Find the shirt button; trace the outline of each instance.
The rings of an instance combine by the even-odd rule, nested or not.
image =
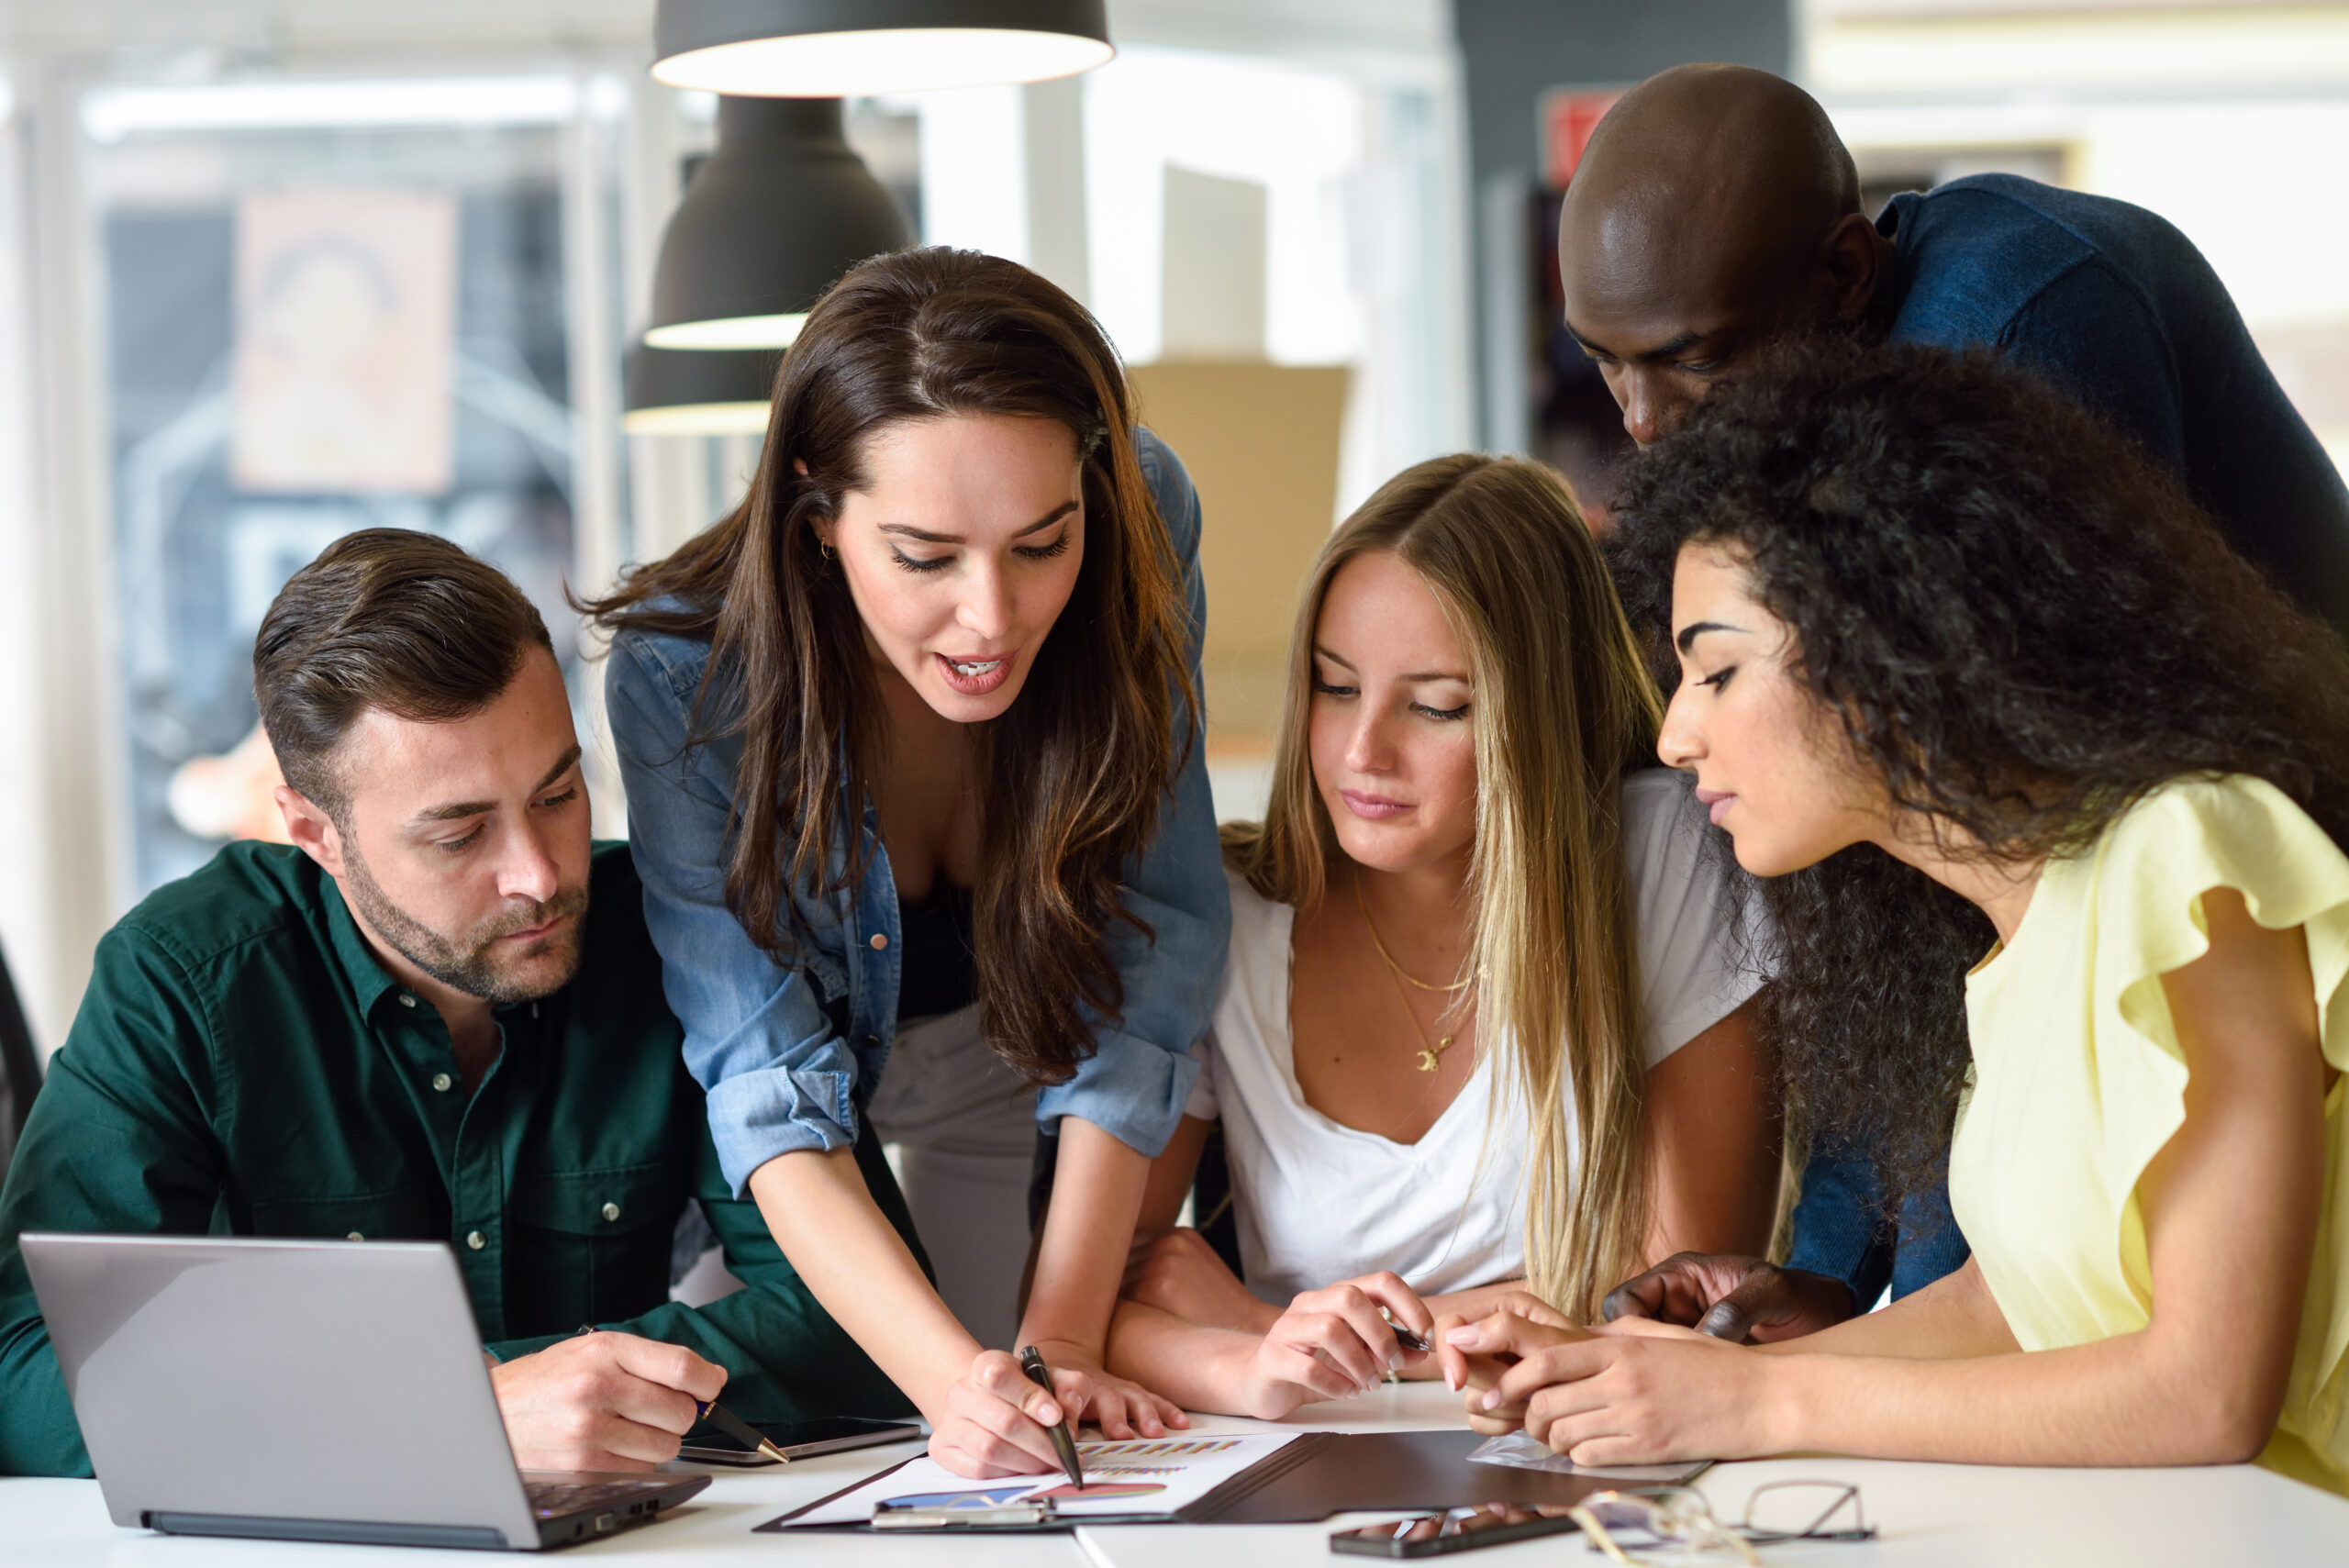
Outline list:
[[[435,1091],[445,1092],[451,1088],[453,1081],[451,1075],[444,1072],[436,1073],[431,1080],[431,1086]]]
[[[467,1246],[472,1250],[478,1251],[485,1248],[486,1239],[483,1232],[476,1230],[468,1233],[465,1239]]]
[[[351,1241],[362,1241],[365,1239],[361,1231],[355,1230],[348,1233],[347,1240]]]
[[[417,1005],[416,996],[409,993],[404,992],[399,995],[399,1000],[404,1006],[413,1008]]]
[[[870,938],[869,946],[876,951],[885,950],[889,944],[889,940],[885,934],[877,932]]]
[[[608,1222],[617,1221],[620,1217],[622,1210],[617,1203],[607,1202],[602,1206],[601,1212],[603,1218]]]

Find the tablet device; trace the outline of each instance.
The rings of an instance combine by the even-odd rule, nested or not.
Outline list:
[[[753,1428],[793,1460],[920,1439],[925,1435],[918,1423],[863,1418],[842,1417],[792,1423],[752,1423]],[[745,1467],[766,1465],[775,1462],[724,1433],[713,1430],[692,1435],[680,1449],[679,1458],[693,1462]]]

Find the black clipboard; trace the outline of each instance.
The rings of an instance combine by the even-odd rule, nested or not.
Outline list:
[[[1180,1509],[1154,1513],[1084,1515],[1032,1525],[949,1525],[936,1529],[891,1533],[1052,1533],[1082,1526],[1182,1523],[1313,1523],[1344,1512],[1438,1510],[1497,1502],[1566,1507],[1597,1492],[1625,1487],[1622,1478],[1586,1473],[1562,1473],[1470,1462],[1468,1457],[1486,1439],[1473,1431],[1453,1429],[1409,1432],[1307,1433]],[[757,1533],[784,1533],[795,1530],[871,1531],[866,1523],[795,1526],[790,1521],[900,1469],[906,1461],[755,1528]],[[1675,1484],[1685,1484],[1709,1467],[1709,1462],[1697,1462]]]

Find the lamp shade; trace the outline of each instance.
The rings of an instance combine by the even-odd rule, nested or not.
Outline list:
[[[761,433],[768,425],[773,384],[783,355],[776,350],[675,350],[640,345],[629,353],[625,370],[623,430],[635,435],[722,435]]]
[[[782,96],[841,96],[1043,80],[1086,71],[1112,58],[1104,0],[660,0],[655,20],[656,79],[672,85],[730,95]]]
[[[904,212],[845,141],[840,100],[726,97],[718,102],[717,149],[696,170],[665,230],[655,268],[651,320],[643,340],[656,349],[696,350],[787,347],[820,295],[856,261],[910,245],[913,236]]]

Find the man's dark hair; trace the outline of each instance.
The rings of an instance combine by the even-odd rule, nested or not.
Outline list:
[[[1683,545],[1723,546],[1744,559],[1750,591],[1797,639],[1790,668],[1900,807],[1927,814],[1972,840],[1985,860],[2015,865],[2083,851],[2130,806],[2171,780],[2239,773],[2268,780],[2338,841],[2349,845],[2349,659],[2338,639],[2232,552],[2210,517],[2127,439],[2056,391],[1991,358],[1909,346],[1871,350],[1830,339],[1798,348],[1708,400],[1684,429],[1640,453],[1622,485],[1611,555],[1631,618],[1668,664],[1673,573]],[[1968,1068],[1964,977],[1996,938],[1976,906],[1870,845],[1761,884],[1777,931],[1777,964],[1762,1008],[1795,1106],[1819,1133],[1871,1146],[1892,1201],[1936,1179]]]
[[[552,652],[551,640],[538,609],[503,573],[444,538],[408,529],[373,528],[337,540],[285,584],[262,620],[254,647],[254,690],[262,719],[287,784],[339,821],[347,800],[333,757],[349,728],[370,708],[405,719],[442,723],[468,717],[493,702],[510,684],[532,645]]]

